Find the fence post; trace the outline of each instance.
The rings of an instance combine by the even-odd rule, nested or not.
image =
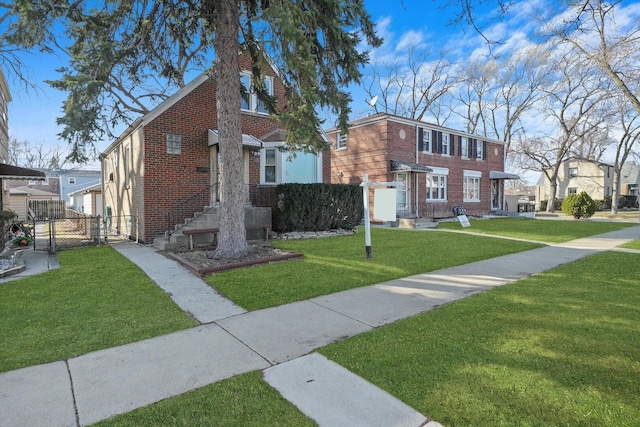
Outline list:
[[[100,224],[101,216],[99,215],[96,216],[96,221],[97,237],[98,241],[97,246],[100,246],[101,241],[100,234]]]
[[[55,223],[55,219],[49,219],[50,224],[51,236],[51,245],[50,252],[52,253],[56,253],[56,242]]]

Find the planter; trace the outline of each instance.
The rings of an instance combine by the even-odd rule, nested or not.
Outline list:
[[[19,243],[20,246],[26,246],[28,245],[28,241],[26,240],[21,240]]]

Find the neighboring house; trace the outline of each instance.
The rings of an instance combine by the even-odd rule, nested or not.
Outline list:
[[[71,204],[77,212],[84,213],[91,216],[104,215],[102,202],[102,184],[101,182],[88,186],[84,188],[73,191],[68,194],[71,201]]]
[[[575,158],[572,157],[563,161],[558,172],[556,198],[563,199],[569,194],[576,194],[584,191],[589,194],[592,199],[597,200],[602,200],[606,197],[612,195],[612,191],[614,184],[614,169],[612,165],[587,159]],[[549,199],[551,192],[550,181],[543,172],[538,181],[536,198],[537,202]],[[628,195],[630,190],[632,189],[630,183],[622,186],[620,195]],[[622,168],[627,171],[628,178],[631,167]]]
[[[59,201],[60,197],[60,192],[59,177],[55,176],[52,176],[52,171],[49,170],[35,169],[45,174],[45,179],[41,180],[19,179],[9,180],[8,184],[13,194],[13,190],[19,189],[21,191],[30,192],[30,190],[44,191],[44,192],[56,194]]]
[[[504,173],[504,143],[416,120],[403,118],[383,113],[379,113],[350,123],[348,135],[343,135],[335,128],[325,131],[334,144],[331,150],[331,183],[360,184],[366,172],[369,182],[403,182],[403,189],[397,193],[397,212],[400,217],[419,217],[434,218],[454,216],[454,208],[461,208],[471,215],[481,215],[504,211],[504,179],[518,179],[518,175]]]
[[[621,177],[620,180],[621,184],[620,195],[637,196],[639,195],[638,188],[640,184],[640,165],[638,165],[633,162],[628,162],[623,165],[620,173]]]
[[[172,232],[188,218],[208,207],[215,207],[219,200],[219,173],[218,132],[215,89],[215,78],[203,73],[149,113],[137,120],[100,155],[103,178],[103,191],[105,214],[116,233],[147,243]],[[294,158],[277,148],[284,145],[286,133],[268,114],[254,93],[244,92],[241,105],[244,154],[244,168],[245,198],[247,206],[251,206],[255,195],[264,187],[286,182],[321,182],[328,171],[328,163],[323,163],[322,155],[315,156],[298,153]],[[272,69],[265,72],[265,83],[270,93],[276,97],[280,106],[284,104],[285,89],[278,75],[278,70],[272,64]],[[249,57],[241,54],[239,76],[245,88],[250,87],[251,65]]]
[[[12,99],[4,74],[0,68],[0,211],[11,208],[9,204],[9,187],[5,180],[16,179],[28,179],[36,181],[45,179],[45,174],[39,171],[19,167],[7,164],[8,160],[9,130],[8,132],[8,104]]]
[[[29,219],[28,213],[29,201],[36,200],[59,200],[60,195],[58,193],[54,193],[33,187],[27,186],[20,186],[10,188],[10,206],[13,211],[18,214],[18,221],[25,221]]]
[[[62,169],[58,171],[53,172],[51,176],[56,176],[59,178],[60,192],[60,199],[66,202],[68,208],[79,210],[79,206],[74,203],[69,194],[87,187],[100,184],[102,176],[101,170]]]

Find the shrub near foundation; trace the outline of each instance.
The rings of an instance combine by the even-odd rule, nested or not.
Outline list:
[[[576,219],[592,217],[596,209],[596,204],[594,201],[586,192],[583,191],[578,194],[569,194],[564,200],[562,204],[562,211],[567,215],[573,216]]]

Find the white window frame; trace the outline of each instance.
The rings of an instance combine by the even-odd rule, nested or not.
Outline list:
[[[337,135],[336,142],[336,150],[345,150],[347,147],[348,138],[348,134],[345,134],[341,132],[340,131]]]
[[[167,154],[172,155],[181,155],[181,135],[173,134],[166,134],[166,144]]]
[[[567,192],[568,196],[570,194],[577,194],[577,187],[569,187],[567,188]]]
[[[442,137],[442,149],[440,154],[445,156],[449,156],[450,155],[449,151],[450,145],[450,134],[446,133],[443,132]]]
[[[123,158],[124,166],[124,174],[125,188],[130,188],[130,180],[131,176],[130,163],[131,159],[130,161],[131,150],[129,145],[127,145],[124,149],[124,154]]]
[[[241,111],[245,111],[265,115],[269,114],[264,105],[259,102],[257,95],[253,89],[252,84],[253,75],[249,72],[244,71],[240,73],[241,85],[241,90],[243,90],[243,98],[247,96],[247,99],[241,99]],[[274,93],[273,77],[269,76],[264,76],[264,81],[267,91],[267,92],[272,97]],[[248,87],[241,82],[243,78],[248,79]],[[245,106],[242,104],[244,103],[249,104]],[[248,92],[244,92],[246,88]]]
[[[279,176],[282,177],[279,168],[279,150],[275,147],[266,147],[262,150],[261,157],[261,168],[260,173],[261,175],[260,180],[262,185],[275,185],[279,184]],[[267,176],[266,169],[268,167],[274,167],[274,181],[266,181]],[[267,164],[267,152],[271,152],[272,150],[274,155],[273,164]]]
[[[483,145],[484,147],[483,141],[479,140],[476,140],[476,160],[483,160]]]
[[[578,167],[570,167],[568,171],[569,177],[569,178],[573,178],[578,177]],[[575,171],[575,173],[572,172]]]
[[[279,149],[287,144],[283,141],[273,141],[271,142],[265,142],[264,147],[260,152],[260,185],[277,185],[285,183],[287,179],[287,168],[289,152]],[[276,178],[275,182],[265,182],[266,175],[265,171],[266,163],[266,152],[271,149],[275,149],[275,167],[276,171],[275,178]],[[322,153],[317,153],[316,158],[315,171],[316,175],[313,182],[322,182]]]
[[[427,192],[426,202],[446,202],[448,197],[448,178],[449,172],[448,168],[440,168],[431,166],[427,166],[433,170],[433,172],[427,175],[426,184],[426,194]],[[436,197],[433,197],[435,191]]]
[[[469,158],[468,154],[469,150],[469,148],[470,138],[466,137],[461,137],[461,144],[460,146],[461,150],[460,157],[465,158]]]
[[[67,183],[70,185],[75,185],[76,183],[76,177],[67,177]]]
[[[479,171],[472,171],[464,170],[463,175],[463,202],[481,202],[481,179],[482,173]]]
[[[422,152],[425,153],[432,153],[432,148],[433,148],[431,135],[432,137],[432,132],[431,130],[426,128],[421,128],[423,129],[422,148]]]

